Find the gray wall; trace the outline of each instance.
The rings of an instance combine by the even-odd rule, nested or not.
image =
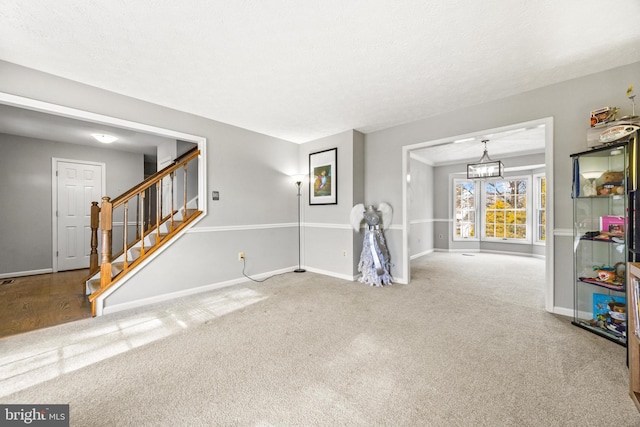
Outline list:
[[[349,223],[351,209],[355,204],[364,202],[364,164],[363,160],[364,142],[363,134],[350,130],[301,145],[300,150],[300,159],[301,169],[308,174],[309,154],[328,149],[337,148],[338,189],[336,205],[309,205],[309,176],[303,186],[304,249],[303,263],[309,269],[346,278],[352,278],[357,275],[357,264],[362,246],[362,234],[354,232]]]
[[[410,181],[408,185],[408,200],[409,218],[409,253],[412,257],[427,253],[434,249],[434,206],[443,202],[435,198],[435,189],[437,187],[434,181],[434,168],[426,163],[412,157],[409,163],[409,169]]]
[[[572,264],[571,237],[566,233],[572,231],[572,206],[570,197],[571,177],[569,154],[587,149],[587,133],[590,110],[604,106],[620,106],[622,114],[630,112],[630,103],[625,94],[630,83],[637,83],[640,72],[640,61],[630,65],[549,86],[507,98],[463,109],[407,124],[371,133],[365,136],[365,153],[366,175],[365,194],[367,198],[374,199],[388,198],[398,213],[402,208],[402,147],[423,142],[490,129],[547,117],[554,117],[553,181],[555,230],[547,230],[556,233],[554,258],[555,306],[572,308],[573,283],[572,269],[566,267]],[[397,259],[401,254],[401,244],[391,255]],[[403,216],[394,214],[394,223],[400,224]],[[401,231],[397,231],[392,238],[401,238]]]
[[[207,138],[207,176],[208,198],[204,201],[208,206],[208,215],[176,244],[171,246],[106,301],[105,308],[140,298],[146,298],[236,279],[242,278],[242,263],[237,260],[238,251],[245,251],[247,259],[246,274],[255,275],[297,265],[297,196],[289,175],[298,171],[300,146],[296,144],[204,118],[170,109],[5,62],[0,61],[0,91],[55,104]],[[220,191],[220,201],[211,201],[211,190]]]
[[[0,134],[0,182],[0,219],[0,274],[12,275],[52,268],[52,157],[106,163],[106,185],[107,195],[117,195],[141,181],[143,176],[143,155],[125,152],[36,139],[4,134]]]

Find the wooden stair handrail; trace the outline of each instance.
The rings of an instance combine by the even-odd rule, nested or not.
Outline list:
[[[200,150],[195,147],[177,158],[172,164],[155,173],[115,198],[111,199],[107,196],[102,197],[102,202],[99,207],[97,202],[92,202],[91,211],[91,237],[90,270],[88,280],[99,271],[100,275],[100,288],[89,296],[92,307],[92,316],[96,315],[96,299],[117,281],[155,251],[162,243],[171,239],[182,229],[203,212],[199,211],[187,216],[187,164],[200,155]],[[173,217],[177,212],[174,207],[174,187],[175,171],[181,168],[185,171],[184,188],[183,220],[177,227]],[[112,249],[113,211],[119,206],[123,206],[123,242],[122,251],[114,258]],[[156,216],[154,226],[145,227],[145,192],[156,185]],[[129,202],[138,196],[136,208],[141,208],[141,215],[136,214],[136,234],[132,242],[128,242],[128,218]],[[170,202],[171,206],[169,215],[162,216],[162,182],[167,177],[171,177]],[[112,275],[112,261],[121,255],[124,257],[123,268],[114,278]],[[140,257],[130,262],[126,252],[134,247],[139,242],[141,242]],[[144,244],[144,237],[156,230],[156,244],[147,249]],[[160,226],[170,220],[169,231],[166,235],[160,236]],[[101,231],[101,241],[100,261],[98,265],[98,227]],[[140,223],[143,231],[138,232]]]
[[[200,151],[196,147],[189,152],[186,158],[184,154],[181,158],[182,160],[177,161],[152,175],[139,184],[126,191],[112,200],[114,208],[124,203],[124,201],[129,199],[143,191],[149,188],[153,185],[169,175],[172,172],[178,169],[200,155]]]

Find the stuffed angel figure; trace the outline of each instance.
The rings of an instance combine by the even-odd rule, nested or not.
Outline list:
[[[391,224],[392,214],[392,209],[390,205],[384,202],[379,204],[377,211],[374,206],[370,205],[365,208],[364,204],[357,204],[351,209],[350,221],[355,231],[359,231],[363,219],[366,223],[363,246],[358,267],[358,271],[362,273],[358,281],[374,286],[380,286],[392,284],[392,278],[390,274],[390,258],[383,232],[383,228],[387,228]]]

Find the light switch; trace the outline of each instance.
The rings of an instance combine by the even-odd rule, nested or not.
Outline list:
[[[212,200],[219,200],[219,191],[213,191],[212,194]]]

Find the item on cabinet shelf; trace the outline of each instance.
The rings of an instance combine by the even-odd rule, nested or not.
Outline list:
[[[621,283],[625,283],[626,279],[626,262],[619,262],[614,265],[614,270],[616,274],[616,276],[615,281]]]
[[[633,94],[633,84],[631,84],[628,88],[626,94],[627,98],[631,100],[632,106],[632,113],[630,116],[626,116],[622,117],[622,120],[629,120],[633,121],[639,119],[640,117],[635,115],[635,94]]]
[[[624,176],[624,172],[622,171],[607,171],[602,174],[602,180],[604,184],[612,184],[621,185],[623,181]]]
[[[624,236],[618,233],[613,234],[608,232],[600,231],[595,232],[587,232],[579,238],[582,240],[595,240],[600,241],[617,243],[621,244],[625,242]]]
[[[617,263],[612,267],[608,265],[597,266],[593,266],[593,270],[597,272],[597,277],[594,279],[600,282],[605,282],[613,284],[621,285],[625,282],[624,269],[624,263]]]
[[[594,270],[598,271],[597,272],[597,280],[604,282],[607,282],[612,283],[616,277],[616,274],[613,268],[614,267],[605,266],[601,266],[603,267],[594,267]]]
[[[592,325],[612,332],[617,335],[626,336],[626,298],[621,296],[615,296],[595,293],[593,296],[593,318]]]
[[[609,237],[614,236],[620,237],[624,236],[624,230],[625,218],[618,216],[601,216],[600,219],[600,228],[601,232],[607,233]]]
[[[598,195],[598,192],[597,187],[595,183],[595,180],[589,180],[583,187],[583,195],[586,197],[593,197]]]
[[[637,131],[640,127],[635,125],[627,124],[620,124],[622,125],[613,126],[607,129],[601,133],[599,138],[600,142],[607,143],[615,141],[624,137],[632,134]]]
[[[582,239],[588,240],[592,240],[599,236],[602,233],[599,231],[588,231],[590,232],[586,232],[581,238]]]
[[[597,194],[601,196],[614,195],[620,195],[624,194],[624,187],[620,185],[610,184],[603,184],[605,185],[597,186]]]
[[[611,121],[615,120],[615,115],[618,111],[618,107],[604,107],[599,109],[591,111],[590,124],[591,127],[597,127],[602,126]]]
[[[587,181],[582,190],[585,197],[592,197],[597,195],[598,193],[597,191],[596,180],[602,176],[603,172],[601,171],[591,171],[587,172],[583,172],[582,175]]]

